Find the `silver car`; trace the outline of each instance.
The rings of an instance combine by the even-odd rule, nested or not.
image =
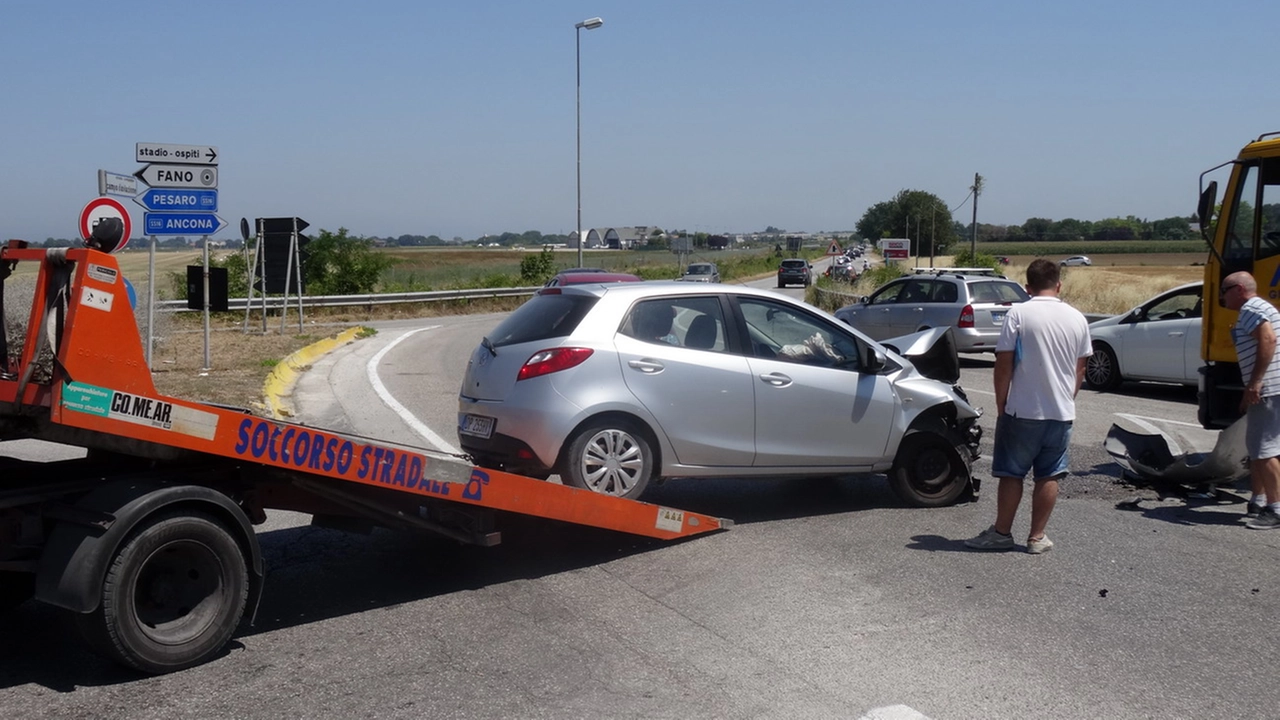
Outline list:
[[[685,272],[679,280],[689,282],[717,283],[721,282],[720,275],[717,267],[714,263],[702,262],[689,264]]]
[[[837,310],[835,316],[874,339],[884,341],[894,337],[928,328],[949,327],[954,330],[958,352],[993,352],[1009,308],[1030,298],[1023,286],[988,269],[944,269],[931,272],[926,271],[893,280],[857,302]]]
[[[1086,363],[1085,382],[1088,387],[1099,390],[1113,390],[1124,380],[1144,380],[1196,386],[1199,379],[1202,312],[1203,281],[1182,285],[1155,296],[1126,313],[1092,323],[1089,328],[1094,352]]]
[[[545,289],[501,322],[470,355],[459,397],[458,438],[476,464],[544,478],[556,472],[566,484],[616,496],[638,498],[652,481],[673,477],[825,476],[886,471],[896,492],[912,505],[952,504],[971,487],[970,468],[980,437],[977,414],[958,386],[959,364],[949,333],[938,331],[899,342],[916,361],[890,351],[812,307],[771,292],[739,286],[649,282]]]

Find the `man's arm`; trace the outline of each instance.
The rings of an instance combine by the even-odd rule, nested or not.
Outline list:
[[[1253,331],[1252,335],[1257,341],[1257,351],[1251,375],[1245,389],[1245,404],[1252,405],[1260,402],[1263,379],[1274,357],[1276,342],[1276,337],[1270,322],[1264,318]]]
[[[997,417],[1003,415],[1011,383],[1014,366],[1013,362],[1014,352],[1010,351],[997,351],[994,369],[994,386],[997,410]]]
[[[1087,361],[1087,356],[1085,357],[1079,357],[1077,360],[1075,384],[1073,393],[1073,397],[1077,396],[1080,389],[1081,389],[1084,378]]]

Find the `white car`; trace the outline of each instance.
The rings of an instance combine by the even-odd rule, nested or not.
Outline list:
[[[1091,266],[1091,260],[1086,256],[1080,255],[1082,256],[1073,256],[1060,261],[1059,265],[1063,267],[1078,266]]]
[[[1085,373],[1085,386],[1098,390],[1112,390],[1125,380],[1153,381],[1194,386],[1199,382],[1203,281],[1179,286],[1154,297],[1126,313],[1092,323],[1090,329],[1094,353],[1087,361]]]

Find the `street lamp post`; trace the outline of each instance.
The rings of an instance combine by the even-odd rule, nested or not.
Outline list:
[[[582,220],[581,185],[581,123],[580,80],[580,30],[585,29],[591,30],[602,26],[603,20],[597,16],[575,24],[576,66],[576,83],[577,149],[577,249],[577,267],[584,267],[583,253]]]

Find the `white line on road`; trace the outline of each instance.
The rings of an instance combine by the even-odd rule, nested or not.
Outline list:
[[[415,333],[442,327],[438,325],[420,328],[407,332],[393,340],[375,354],[367,363],[367,375],[372,386],[382,401],[391,409],[398,414],[407,425],[439,450],[453,454],[460,454],[460,450],[456,448],[432,431],[389,393],[378,376],[377,367],[382,358],[395,346]]]
[[[895,705],[871,709],[858,720],[929,720],[929,718],[910,707],[905,705]]]
[[[1196,428],[1203,428],[1199,423],[1190,423],[1182,421],[1178,421],[1161,418],[1136,415],[1124,413],[1116,413],[1116,417],[1126,418],[1140,421],[1145,420]]]

